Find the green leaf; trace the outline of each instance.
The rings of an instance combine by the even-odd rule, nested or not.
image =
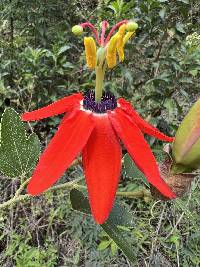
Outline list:
[[[189,0],[177,0],[180,2],[187,4],[189,4]]]
[[[184,29],[184,24],[183,24],[179,22],[177,22],[176,25],[176,30],[181,33],[186,33]]]
[[[122,207],[118,202],[115,202],[114,206],[107,221],[109,221],[111,216],[111,220],[115,221],[115,224],[118,225],[122,225],[128,227],[133,227],[132,215],[128,212],[126,208]],[[90,214],[91,212],[89,203],[87,198],[84,197],[83,193],[75,189],[72,189],[70,193],[70,197],[72,204],[73,209],[81,211],[85,213]],[[82,201],[75,201],[77,200],[81,199],[80,200]]]
[[[118,248],[117,244],[113,241],[111,244],[111,251],[113,256],[116,255]]]
[[[174,99],[175,105],[176,103],[176,107],[177,109],[179,114],[182,114],[183,110],[181,105],[180,107],[178,100],[177,102],[177,99]]]
[[[73,69],[74,67],[74,65],[69,62],[65,62],[62,66],[65,68],[68,68]]]
[[[59,55],[60,55],[70,49],[71,47],[67,45],[66,45],[64,46],[63,46],[59,49],[58,54]]]
[[[196,77],[198,73],[198,69],[193,69],[188,72],[194,77]]]
[[[145,185],[149,187],[149,184],[144,175],[137,167],[130,157],[128,153],[126,154],[125,155],[123,159],[124,161],[125,174],[129,177],[133,179],[141,179],[141,180]]]
[[[31,134],[27,139],[25,128],[19,116],[13,109],[9,108],[5,110],[5,111],[2,117],[1,124],[1,130],[0,163],[0,171],[9,177],[16,177],[28,174],[35,166],[36,163],[39,156],[40,150],[40,143],[38,138],[36,134]]]
[[[126,240],[123,234],[117,226],[120,225],[129,226],[133,226],[132,221],[133,220],[130,221],[131,216],[127,211],[126,209],[122,208],[119,204],[115,204],[114,208],[113,209],[110,214],[109,218],[107,220],[104,224],[100,225],[103,229],[116,244],[123,252],[131,262],[135,262],[136,259],[136,255],[134,253],[134,249],[131,245],[131,240],[126,238]],[[83,193],[75,189],[73,189],[70,193],[70,198],[72,206],[73,209],[87,214],[90,214],[90,207],[88,199],[83,195]]]
[[[113,2],[112,4],[107,7],[110,9],[116,14],[119,12],[119,6],[117,2]]]
[[[147,86],[148,84],[153,82],[154,81],[160,81],[169,82],[170,80],[170,74],[166,73],[162,73],[162,74],[157,76],[153,78],[148,80],[146,83]]]
[[[141,178],[143,179],[145,177],[141,171],[139,170],[130,157],[128,153],[126,154],[125,155],[123,159],[124,161],[124,165],[126,176],[128,176],[128,177],[133,179],[137,178]]]
[[[179,235],[175,234],[170,237],[170,242],[173,243],[178,246],[179,245],[179,241],[180,239]]]
[[[155,155],[156,160],[158,163],[162,162],[165,158],[165,154],[162,149],[161,147],[157,147],[159,148],[154,148],[153,151],[154,157]]]
[[[104,250],[111,244],[112,240],[105,240],[101,241],[98,247],[98,250],[101,250],[99,251]]]
[[[166,13],[166,9],[164,8],[159,11],[159,16],[160,16],[163,21]]]
[[[180,83],[184,83],[193,84],[193,79],[190,77],[183,77],[180,79],[179,80]]]
[[[167,98],[164,103],[164,107],[168,110],[169,118],[171,119],[172,116],[174,111],[175,105],[174,100],[171,98]]]

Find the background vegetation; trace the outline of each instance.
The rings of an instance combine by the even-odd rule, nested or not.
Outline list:
[[[84,91],[94,87],[94,74],[87,70],[83,55],[83,43],[81,38],[74,37],[71,32],[71,26],[89,20],[99,27],[102,19],[107,19],[110,25],[124,18],[137,20],[139,27],[136,37],[127,45],[125,62],[107,74],[105,86],[114,92],[116,96],[122,96],[131,101],[140,114],[165,133],[174,134],[180,121],[189,108],[200,95],[200,47],[187,45],[186,37],[196,31],[199,35],[200,13],[200,0],[132,0],[128,1],[88,0],[54,0],[1,0],[0,5],[0,114],[9,106],[14,107],[19,113],[41,107],[63,96],[78,91]],[[199,183],[197,179],[193,184],[191,191],[186,197],[171,203],[164,203],[147,197],[134,199],[120,199],[132,214],[134,226],[122,229],[131,239],[135,248],[135,265],[131,264],[113,242],[92,219],[71,209],[68,190],[53,192],[21,203],[8,209],[0,210],[0,266],[34,267],[75,266],[140,266],[200,266],[200,248]],[[134,190],[148,186],[125,154],[123,171],[119,187],[121,191]],[[32,130],[38,135],[43,146],[47,144],[55,131],[60,119],[55,117],[31,124],[27,129],[31,134]],[[1,203],[11,197],[18,187],[18,180],[1,176],[0,189],[2,193],[0,197]],[[78,164],[67,172],[60,182],[69,181],[82,175],[82,166]],[[149,141],[156,153],[161,150],[163,145],[151,138]]]

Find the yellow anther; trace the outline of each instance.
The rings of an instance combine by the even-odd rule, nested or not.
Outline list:
[[[135,35],[135,32],[127,32],[123,39],[123,45],[125,45],[130,38],[134,35]]]
[[[118,33],[116,34],[111,38],[109,43],[108,46],[106,56],[108,68],[112,68],[116,66],[117,62],[117,45],[118,37]]]
[[[96,49],[96,45],[94,39],[91,37],[85,37],[84,40],[85,49],[86,57],[87,66],[91,69],[95,69],[97,60]]]
[[[126,32],[127,27],[126,24],[122,24],[124,25],[121,25],[118,31],[111,39],[108,45],[106,57],[107,61],[108,67],[111,68],[115,67],[117,63],[117,52],[118,54],[120,63],[124,61],[124,46],[129,39],[135,32]]]
[[[126,30],[126,24],[122,24],[119,28],[118,33],[120,35],[124,35]]]
[[[118,56],[119,54],[119,59],[122,63],[124,60],[124,48],[123,39],[125,35],[126,27],[126,25],[124,24],[122,25],[121,25],[117,34],[118,34],[117,48]]]

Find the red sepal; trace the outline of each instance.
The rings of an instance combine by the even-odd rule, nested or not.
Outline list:
[[[98,224],[104,223],[108,216],[112,208],[116,192],[120,174],[121,168],[121,148],[117,137],[106,114],[105,116],[98,115],[100,116],[93,116],[95,120],[95,127],[86,145],[83,150],[83,163],[89,195],[89,199],[92,213],[95,220]]]
[[[117,102],[119,103],[121,108],[129,115],[134,122],[134,123],[138,125],[138,126],[142,132],[154,137],[163,141],[169,142],[173,142],[174,140],[174,138],[173,137],[169,137],[164,134],[158,130],[158,129],[151,125],[142,118],[133,108],[131,104],[124,99],[122,98],[120,98]]]
[[[27,112],[21,115],[21,119],[24,121],[33,121],[38,120],[52,116],[53,116],[64,113],[70,111],[74,108],[78,106],[83,97],[80,93],[77,93],[70,96],[65,97],[47,106],[31,112]]]
[[[36,168],[28,185],[27,190],[31,195],[37,195],[41,193],[47,189],[54,184],[70,165],[85,145],[94,127],[94,123],[91,115],[83,111],[75,110],[66,120],[66,114],[57,132],[41,156]]]
[[[109,119],[111,120],[112,124],[120,138],[123,142],[126,148],[132,159],[138,167],[144,174],[149,182],[154,186],[164,195],[169,198],[175,198],[175,195],[161,177],[159,171],[155,158],[148,144],[144,138],[142,133],[136,124],[131,121],[127,114],[123,112],[120,108],[116,108],[114,112],[109,112]]]

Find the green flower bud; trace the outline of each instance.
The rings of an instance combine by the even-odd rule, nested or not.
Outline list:
[[[171,170],[177,173],[189,172],[200,168],[200,98],[193,106],[180,125],[176,134],[174,144],[173,142],[172,154],[174,163]]]
[[[76,25],[72,27],[72,30],[73,34],[79,36],[77,35],[82,35],[83,31],[83,27],[79,25]]]
[[[138,27],[138,24],[135,22],[131,21],[129,22],[128,22],[126,27],[127,31],[132,32],[136,31]]]

